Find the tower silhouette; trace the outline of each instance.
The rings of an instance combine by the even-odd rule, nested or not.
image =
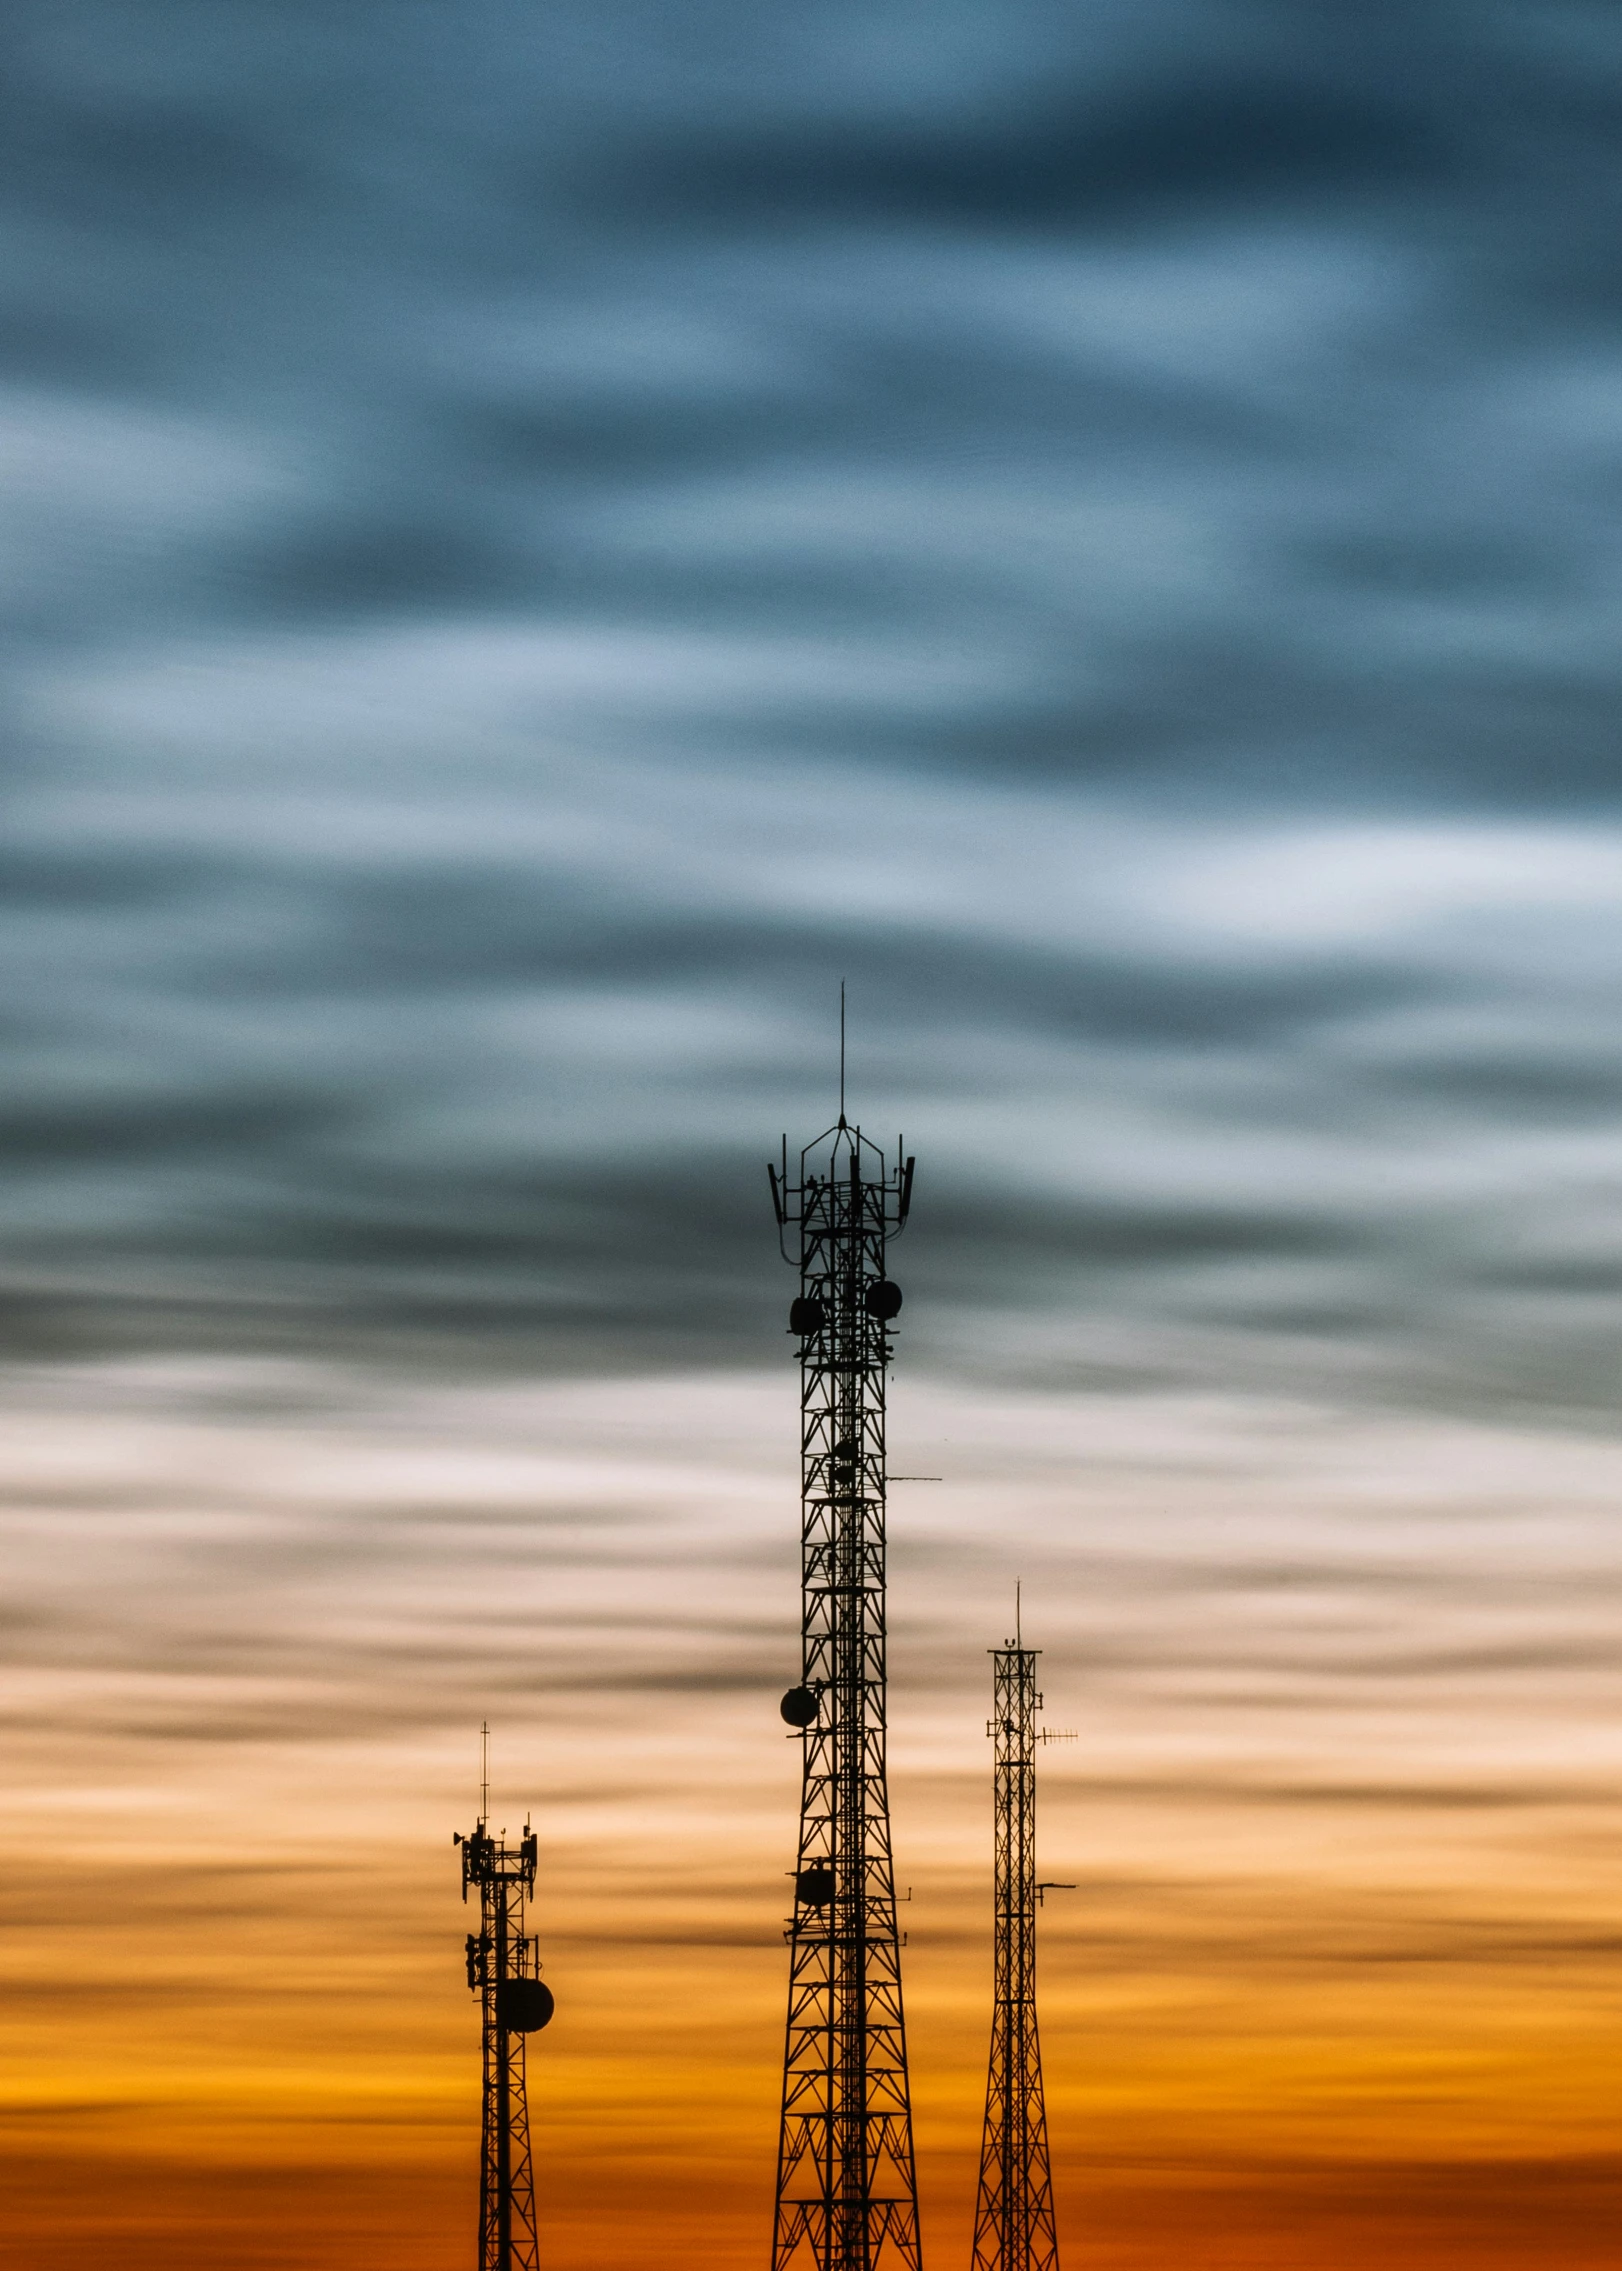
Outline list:
[[[783,1255],[800,1273],[789,1325],[801,1348],[802,1654],[800,1682],[782,1698],[782,1717],[803,1739],[802,1796],[789,1941],[790,1971],[772,2261],[773,2271],[920,2271],[920,2241],[886,1773],[886,1374],[901,1293],[886,1275],[887,1243],[908,1220],[914,1163],[898,1149],[894,1164],[845,1120],[842,1094],[838,1124],[802,1153],[792,1182],[785,1139],[781,1170],[768,1168]]]
[[[463,1901],[476,1888],[480,1900],[481,1929],[466,1939],[467,1986],[481,1999],[484,2066],[478,2271],[539,2271],[525,2072],[525,2036],[544,2028],[554,2013],[553,1996],[541,1979],[536,1938],[524,1930],[526,1898],[533,1899],[537,1868],[537,1839],[527,1823],[516,1848],[488,1832],[488,1777],[475,1830],[452,1841],[461,1847]]]
[[[1036,2007],[1036,1911],[1046,1889],[1075,1889],[1038,1883],[1035,1853],[1035,1757],[1042,1698],[1036,1687],[1036,1655],[1016,1638],[994,1654],[994,1715],[986,1729],[994,1744],[994,2008],[973,2251],[973,2271],[1059,2271]]]

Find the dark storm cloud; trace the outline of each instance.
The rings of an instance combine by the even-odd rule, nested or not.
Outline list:
[[[874,121],[864,129],[763,133],[751,141],[723,133],[706,149],[685,141],[668,153],[653,149],[644,160],[643,180],[654,211],[675,199],[735,225],[739,214],[795,215],[983,222],[1012,227],[1070,225],[1116,220],[1192,199],[1249,201],[1275,195],[1307,202],[1323,194],[1435,181],[1459,170],[1434,118],[1389,84],[1368,102],[1344,88],[1258,73],[1210,83],[1149,82],[1126,101],[1100,102],[1084,81],[1059,101],[1046,89],[989,123],[954,118],[914,128]]]
[[[0,119],[12,286],[0,387],[1,569],[16,757],[0,854],[7,1074],[0,1142],[13,1194],[8,1349],[381,1342],[590,1365],[760,1356],[781,1292],[762,1214],[760,1155],[826,1118],[833,990],[853,981],[856,1084],[925,1154],[908,1323],[920,1346],[963,1353],[972,1303],[1010,1335],[1010,1359],[1218,1376],[1296,1366],[1382,1392],[1608,1402],[1622,1293],[1609,1148],[1622,1114],[1615,1060],[1622,353],[1613,247],[1622,209],[1622,35],[1599,8],[1159,4],[865,9],[171,6],[74,0],[20,32]]]

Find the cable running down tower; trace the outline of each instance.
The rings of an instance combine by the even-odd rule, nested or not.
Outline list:
[[[994,1656],[994,1714],[986,1730],[994,1743],[995,1911],[994,2009],[973,2252],[973,2271],[1059,2271],[1036,2007],[1036,1911],[1047,1889],[1075,1889],[1037,1881],[1035,1851],[1035,1757],[1037,1742],[1067,1737],[1039,1733],[1035,1724],[1043,1702],[1036,1686],[1036,1651],[1023,1648],[1019,1634]]]
[[[802,1486],[802,1662],[800,1683],[782,1698],[782,1718],[803,1737],[802,1799],[789,1941],[790,1969],[772,2271],[920,2271],[920,2241],[886,1773],[886,1373],[902,1294],[886,1275],[886,1247],[908,1220],[914,1163],[899,1146],[893,1163],[846,1121],[842,1107],[837,1125],[803,1151],[792,1182],[785,1139],[781,1169],[768,1168],[783,1255],[801,1274],[789,1326],[800,1342]]]
[[[488,1780],[485,1776],[479,1820],[472,1833],[452,1839],[462,1850],[462,1900],[478,1890],[482,1929],[466,1937],[467,1986],[480,1997],[483,2025],[483,2100],[478,2271],[539,2271],[525,2074],[525,2035],[545,2027],[553,2015],[554,1998],[541,1978],[536,1937],[525,1931],[525,1899],[533,1900],[537,1868],[537,1838],[527,1822],[516,1848],[488,1832]]]

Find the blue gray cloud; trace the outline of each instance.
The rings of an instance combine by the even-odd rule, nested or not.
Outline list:
[[[1622,352],[1615,279],[1622,33],[1590,6],[841,8],[183,7],[68,0],[23,34],[0,137],[12,294],[0,372],[7,765],[0,875],[9,1254],[0,1327],[15,1355],[161,1346],[327,1348],[590,1369],[769,1357],[779,1301],[759,1160],[830,1116],[834,997],[851,981],[854,1099],[923,1155],[908,1318],[920,1354],[1044,1379],[1291,1383],[1360,1396],[1604,1410],[1614,1398],[1622,1273],[1617,1207],[1618,715]]]

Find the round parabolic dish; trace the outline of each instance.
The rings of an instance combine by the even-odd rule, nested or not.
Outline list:
[[[549,1988],[542,1980],[516,1976],[501,1982],[497,1990],[497,2024],[507,2031],[526,2033],[540,2031],[549,2023],[554,2013],[555,2001]]]

